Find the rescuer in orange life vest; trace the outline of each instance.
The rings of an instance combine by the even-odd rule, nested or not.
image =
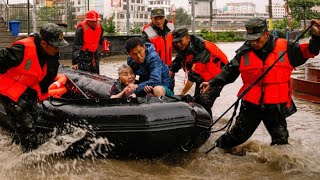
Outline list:
[[[164,9],[156,8],[151,11],[151,20],[152,22],[148,24],[143,27],[142,36],[141,38],[146,42],[150,42],[151,43],[155,46],[156,50],[156,51],[164,63],[168,66],[171,64],[172,60],[172,32],[174,28],[174,24],[170,22],[165,18],[165,14]]]
[[[221,70],[228,62],[226,55],[214,44],[208,41],[204,40],[199,36],[195,35],[189,35],[187,28],[183,27],[173,30],[173,43],[174,47],[178,53],[176,57],[173,61],[169,68],[170,77],[174,79],[174,74],[179,71],[179,69],[183,68],[187,75],[187,81],[183,89],[180,93],[180,95],[185,95],[189,90],[192,86],[195,81],[196,83],[195,92],[194,94],[195,100],[205,108],[211,116],[211,108],[213,104],[216,97],[207,97],[212,101],[200,101],[199,97],[200,91],[199,85],[203,82],[208,81],[214,77],[221,72]],[[215,89],[215,91],[220,92],[222,89]]]
[[[295,112],[296,109],[291,98],[292,85],[290,79],[291,72],[294,68],[303,64],[310,58],[312,58],[319,54],[320,46],[320,23],[317,19],[310,22],[315,23],[312,27],[313,34],[309,42],[301,44],[290,42],[284,39],[273,37],[268,30],[266,20],[262,18],[252,18],[245,23],[247,33],[245,34],[246,42],[236,51],[236,55],[225,67],[219,75],[207,82],[201,84],[205,92],[214,87],[222,87],[235,81],[240,74],[243,82],[243,85],[238,94],[239,95],[249,86],[274,62],[280,57],[283,52],[287,51],[264,77],[261,81],[254,85],[242,99],[239,113],[234,126],[217,140],[215,146],[224,149],[229,149],[243,143],[249,139],[256,129],[262,120],[271,137],[271,145],[277,145],[288,144],[288,140],[289,134],[287,128],[286,118]]]
[[[100,20],[98,12],[94,10],[89,10],[86,14],[85,20],[78,24],[75,34],[74,43],[72,51],[72,64],[73,64],[72,68],[76,70],[78,69],[81,70],[99,74],[99,56],[97,52],[98,48],[100,43],[101,45],[103,40],[103,30],[101,25],[98,21]]]
[[[63,31],[57,24],[49,23],[40,29],[40,34],[35,33],[29,37],[16,41],[8,48],[0,50],[0,100],[6,111],[7,115],[11,121],[8,123],[15,132],[14,142],[18,143],[20,142],[24,151],[28,151],[37,147],[37,135],[35,131],[34,122],[37,118],[37,102],[46,99],[48,96],[48,87],[54,82],[54,78],[56,77],[59,65],[59,49],[68,45],[68,43],[63,37]]]

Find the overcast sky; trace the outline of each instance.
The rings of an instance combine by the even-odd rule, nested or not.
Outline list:
[[[265,11],[265,6],[268,4],[269,0],[215,0],[217,8],[222,8],[224,7],[226,3],[233,2],[254,2],[252,3],[256,4],[256,9],[258,12]],[[176,7],[181,7],[181,6],[185,8],[188,6],[188,0],[172,0],[172,3],[175,4]],[[284,3],[284,1],[282,0],[273,0],[272,3],[276,4],[280,3]]]

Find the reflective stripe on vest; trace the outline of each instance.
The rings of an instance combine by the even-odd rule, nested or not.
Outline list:
[[[0,93],[8,97],[14,101],[17,102],[19,98],[25,91],[29,87],[36,90],[39,98],[43,96],[40,89],[39,82],[45,77],[47,69],[47,64],[41,69],[37,55],[36,47],[34,43],[34,37],[29,37],[15,42],[11,45],[18,44],[24,45],[24,58],[18,66],[8,69],[6,73],[0,75]]]
[[[80,24],[83,29],[83,44],[84,42],[82,49],[84,51],[88,50],[88,51],[92,52],[96,52],[99,46],[100,36],[101,38],[102,29],[100,24],[97,24],[94,30],[91,28],[89,26],[86,22],[87,21],[82,21]]]
[[[171,23],[167,23],[167,25],[166,25],[170,30],[170,31],[167,35],[166,33],[165,39],[157,34],[157,33],[152,27],[150,23],[148,25],[144,26],[144,27],[143,31],[147,34],[149,41],[155,46],[156,50],[156,51],[164,63],[169,66],[172,62],[172,41],[173,39],[172,32],[174,28],[174,25]]]
[[[264,77],[263,79],[250,89],[246,95],[242,98],[245,100],[252,103],[257,104],[263,103],[264,104],[274,104],[285,103],[291,100],[291,93],[290,78],[293,68],[290,64],[287,53],[275,64],[275,65]],[[286,51],[287,45],[287,41],[283,39],[277,39],[273,51],[268,55],[264,65],[262,60],[257,57],[255,53],[251,51],[241,57],[239,70],[244,84],[238,93],[238,96],[248,87],[269,67]]]

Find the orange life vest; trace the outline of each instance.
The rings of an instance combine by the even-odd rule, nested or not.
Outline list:
[[[84,22],[83,20],[80,24],[82,28],[84,33],[83,34],[83,44],[84,42],[82,49],[84,51],[88,49],[88,51],[92,52],[96,52],[99,46],[100,36],[101,38],[102,29],[100,24],[97,24],[94,30],[91,28],[89,26],[86,22],[86,19]]]
[[[47,62],[42,69],[39,63],[36,48],[33,37],[29,37],[15,42],[11,45],[18,44],[24,45],[25,49],[24,50],[24,57],[22,61],[18,66],[8,69],[5,74],[0,74],[0,93],[3,95],[8,97],[14,101],[17,102],[19,98],[26,90],[29,87],[37,91],[38,99],[43,100],[47,98],[47,93],[43,94],[41,93],[41,89],[39,83],[45,76],[47,72]]]
[[[242,99],[255,104],[272,104],[287,103],[287,106],[289,106],[291,101],[291,94],[292,90],[290,77],[293,69],[289,61],[287,53],[286,53],[265,76],[262,80],[252,87],[248,92]],[[243,86],[238,93],[238,96],[249,86],[269,67],[287,50],[287,41],[284,39],[277,39],[273,50],[268,56],[264,64],[262,60],[257,57],[253,51],[251,51],[241,57],[240,64],[240,68],[239,68],[243,82]]]
[[[202,79],[206,82],[210,80],[221,72],[221,62],[227,65],[228,61],[226,56],[215,44],[205,40],[204,39],[205,47],[210,53],[209,61],[205,64],[202,62],[194,62],[192,63],[192,59],[193,59],[194,55],[192,54],[187,55],[185,62],[186,63],[191,63],[193,64],[192,65],[192,71],[200,75]],[[219,60],[220,61],[214,62],[214,61],[217,57]]]
[[[169,66],[172,62],[172,41],[173,39],[172,32],[174,28],[174,26],[173,24],[168,22],[166,25],[170,30],[170,31],[164,38],[158,35],[156,31],[152,28],[151,23],[148,24],[144,26],[143,30],[147,35],[151,43],[155,46],[156,50],[156,51],[164,63]]]

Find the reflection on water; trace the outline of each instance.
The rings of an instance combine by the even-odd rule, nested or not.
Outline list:
[[[219,149],[215,149],[207,155],[203,153],[213,146],[213,141],[223,133],[221,132],[212,135],[207,143],[197,151],[182,155],[172,154],[166,155],[160,158],[150,159],[111,159],[103,158],[99,159],[93,158],[69,159],[65,157],[55,156],[51,154],[43,156],[45,151],[40,149],[32,153],[23,154],[20,150],[19,146],[11,144],[11,137],[5,132],[0,131],[0,179],[33,179],[37,178],[46,179],[232,179],[320,179],[320,105],[296,99],[295,100],[298,110],[298,112],[288,118],[288,127],[290,135],[289,141],[291,145],[283,146],[270,146],[271,138],[262,123],[257,130],[247,143],[239,146],[229,153],[226,153]],[[220,116],[236,99],[236,94],[241,85],[241,80],[239,79],[234,83],[226,86],[213,107],[213,115],[216,117]],[[122,56],[115,60],[106,58],[101,65],[101,72],[105,75],[117,78],[117,67],[121,64],[126,62],[126,57]],[[219,43],[218,46],[225,52],[229,59],[233,57],[236,49],[241,46],[241,42],[235,43]],[[175,93],[179,93],[182,88],[185,75],[181,70],[177,75]],[[222,127],[231,115],[229,111],[225,116],[214,128]],[[28,159],[29,155],[33,160]]]

